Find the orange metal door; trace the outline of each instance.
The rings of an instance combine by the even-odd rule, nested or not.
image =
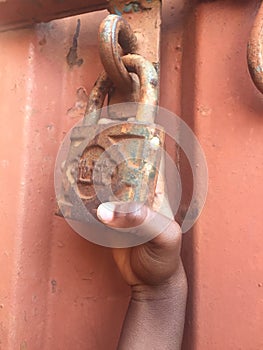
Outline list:
[[[85,88],[88,93],[102,68],[97,53],[97,35],[98,25],[107,12],[101,11],[34,25],[27,28],[0,32],[0,106],[1,126],[0,149],[1,205],[0,264],[0,350],[51,349],[115,349],[129,297],[129,290],[122,280],[112,260],[110,250],[88,242],[73,232],[64,220],[54,215],[56,205],[53,184],[53,171],[58,148],[65,134],[82,115],[86,101]],[[263,265],[262,208],[263,188],[262,184],[263,166],[263,96],[256,90],[249,76],[246,60],[246,47],[258,1],[241,2],[227,0],[210,2],[165,2],[163,14],[161,85],[161,105],[181,116],[195,132],[205,152],[209,173],[209,189],[206,205],[198,221],[192,230],[184,235],[183,255],[189,282],[189,296],[183,349],[210,350],[234,349],[258,350],[263,348],[262,324],[263,320]],[[182,156],[180,166],[185,192],[178,218],[182,215],[191,195],[191,184],[188,166]],[[8,29],[21,26],[21,16],[11,18],[10,12],[2,12],[1,23]],[[72,60],[67,59],[76,29],[78,19],[80,19],[80,32],[76,54]],[[48,19],[64,16],[57,8],[58,15],[51,14],[45,15]],[[69,6],[66,14],[84,12]],[[177,151],[170,145],[170,153]]]

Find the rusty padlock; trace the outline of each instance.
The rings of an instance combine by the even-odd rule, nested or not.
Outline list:
[[[127,70],[137,74],[140,80],[141,90],[135,121],[113,121],[107,124],[100,124],[100,114],[106,94],[112,84],[106,73],[102,73],[90,94],[85,116],[82,125],[74,128],[71,134],[71,142],[68,156],[64,166],[63,172],[61,196],[58,202],[61,211],[64,217],[83,221],[83,210],[81,214],[76,203],[79,199],[87,210],[95,216],[96,210],[100,203],[108,201],[134,201],[144,203],[149,206],[153,204],[160,163],[164,144],[165,133],[163,128],[153,123],[157,109],[157,74],[152,64],[141,56],[132,54],[122,58]]]

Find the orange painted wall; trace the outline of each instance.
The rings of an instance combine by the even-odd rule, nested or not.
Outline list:
[[[84,104],[83,95],[75,95],[80,86],[90,90],[101,68],[96,45],[98,25],[106,12],[69,18],[14,31],[0,32],[0,82],[1,86],[0,103],[1,128],[0,147],[0,175],[1,181],[0,218],[1,222],[0,237],[0,350],[27,349],[87,349],[94,350],[115,349],[128,300],[129,292],[115,267],[108,249],[91,244],[72,231],[63,219],[54,216],[55,206],[53,183],[53,171],[56,154],[63,136],[78,119]],[[258,1],[240,2],[227,0],[200,3],[195,6],[169,3],[164,4],[162,46],[161,105],[182,116],[195,132],[206,154],[209,173],[209,190],[205,208],[194,228],[184,236],[183,254],[190,288],[183,350],[237,350],[256,350],[263,348],[262,324],[263,320],[263,239],[262,235],[263,161],[263,96],[255,89],[248,72],[246,62],[246,45]],[[84,64],[70,68],[66,59],[76,27],[77,18],[81,18],[81,29],[78,44],[78,57],[84,59]],[[182,157],[181,169],[186,191],[184,200],[187,204],[190,189],[188,170]]]

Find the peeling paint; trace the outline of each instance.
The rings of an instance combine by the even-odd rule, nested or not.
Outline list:
[[[57,281],[53,279],[52,281],[51,279],[52,293],[56,293],[57,283]]]
[[[79,119],[84,117],[86,106],[87,106],[88,96],[84,87],[79,87],[76,93],[76,100],[75,105],[68,109],[67,114],[70,118],[77,118]]]
[[[27,350],[28,348],[27,343],[28,342],[24,341],[20,344],[20,350]]]
[[[80,32],[80,23],[81,25],[80,19],[78,19],[75,33],[73,37],[72,45],[70,48],[68,53],[66,57],[67,62],[70,68],[71,68],[76,65],[76,66],[80,66],[82,65],[84,61],[83,58],[78,58],[77,47],[78,49],[78,39]]]

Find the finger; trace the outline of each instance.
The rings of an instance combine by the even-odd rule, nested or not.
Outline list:
[[[180,227],[174,220],[157,212],[153,211],[146,206],[140,203],[131,202],[127,203],[119,203],[108,202],[100,205],[97,210],[97,216],[103,223],[112,228],[119,229],[125,229],[132,233],[141,237],[145,237],[145,241],[149,241],[152,240],[152,243],[158,245],[160,241],[167,242],[176,239],[180,236]]]
[[[123,203],[117,202],[118,203],[112,202],[102,203],[98,208],[97,213],[98,218],[105,224],[113,228],[132,228],[142,224],[147,216],[148,212],[146,207],[142,204],[133,202],[121,202]]]

